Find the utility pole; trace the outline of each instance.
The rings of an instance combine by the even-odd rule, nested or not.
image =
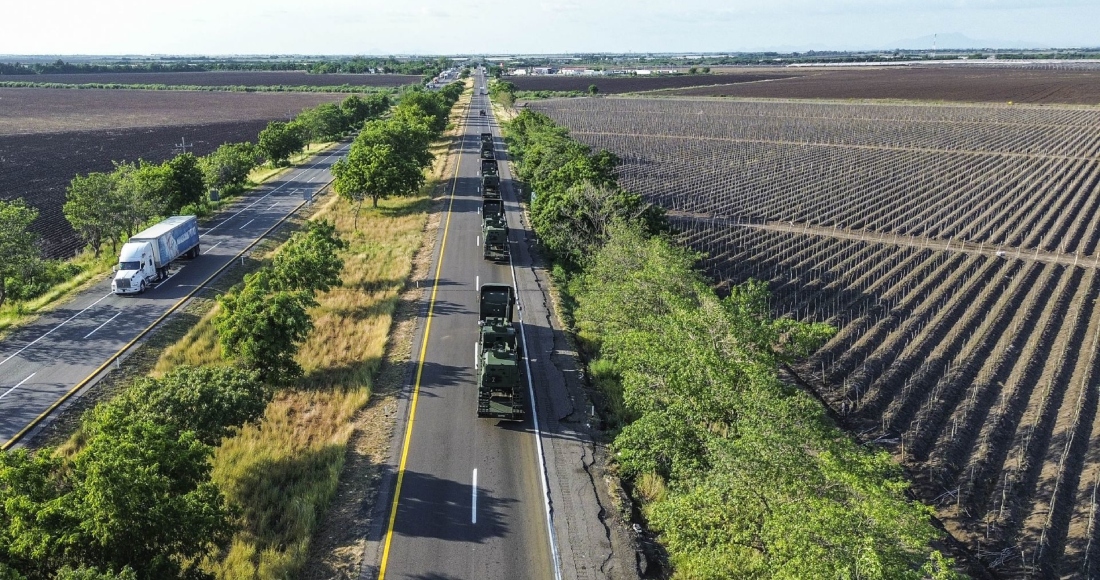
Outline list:
[[[187,143],[185,139],[181,137],[181,142],[174,145],[174,150],[178,152],[183,154],[187,153],[189,148],[193,147],[193,143]]]

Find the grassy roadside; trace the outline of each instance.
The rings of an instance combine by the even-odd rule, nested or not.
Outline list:
[[[381,201],[377,209],[364,207],[358,217],[358,228],[352,228],[355,207],[333,196],[317,212],[314,218],[331,220],[350,246],[344,253],[343,285],[318,296],[319,305],[311,312],[316,327],[296,357],[306,373],[296,384],[279,392],[259,425],[247,427],[216,449],[213,477],[232,503],[241,508],[240,529],[227,553],[204,566],[219,578],[281,578],[297,576],[304,566],[322,522],[334,521],[326,513],[340,486],[347,461],[356,461],[348,446],[358,447],[360,435],[371,426],[364,423],[384,359],[388,356],[395,313],[405,305],[415,264],[424,246],[424,233],[441,169],[447,165],[447,139],[432,148],[438,159],[431,178],[420,196]],[[152,370],[160,374],[179,364],[207,364],[221,360],[212,320],[218,307],[213,302],[181,339],[165,349]]]
[[[0,339],[4,338],[11,332],[34,321],[39,317],[62,305],[78,293],[101,281],[102,277],[110,273],[117,260],[117,256],[107,244],[97,259],[92,252],[86,250],[67,262],[78,267],[79,271],[76,275],[56,285],[42,295],[28,301],[22,302],[9,300],[0,306]],[[218,211],[246,193],[298,166],[312,156],[334,145],[334,142],[309,145],[303,152],[293,155],[290,161],[291,166],[277,168],[259,167],[250,172],[248,184],[241,195],[226,196],[217,202],[208,203],[211,213],[207,217],[216,216]]]

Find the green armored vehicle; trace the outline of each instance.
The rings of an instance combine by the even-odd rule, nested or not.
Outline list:
[[[481,176],[481,190],[483,199],[500,199],[500,191],[499,186],[500,182],[498,165],[496,160],[490,159],[482,159],[479,173]]]
[[[517,333],[512,321],[515,296],[513,287],[503,284],[486,284],[481,287],[479,317],[480,337],[477,356],[478,372],[478,417],[522,420],[525,414],[522,392],[523,376]]]
[[[495,159],[493,137],[491,133],[481,133],[480,150],[480,157],[483,159]]]
[[[482,230],[484,258],[494,260],[505,260],[509,257],[508,236],[508,228],[505,216],[503,202],[498,199],[485,199],[483,203],[482,215],[483,219],[483,226]]]

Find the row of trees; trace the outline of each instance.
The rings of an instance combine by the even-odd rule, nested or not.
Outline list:
[[[69,222],[98,257],[105,241],[114,252],[120,239],[127,238],[142,226],[159,217],[176,213],[202,213],[206,190],[217,189],[224,195],[238,193],[246,187],[250,172],[265,161],[275,166],[287,165],[289,158],[310,143],[334,141],[371,118],[380,117],[390,106],[388,95],[378,94],[365,97],[352,95],[339,104],[328,103],[304,110],[291,122],[273,121],[258,134],[258,143],[225,143],[208,155],[200,157],[185,152],[162,164],[155,164],[144,161],[117,163],[113,172],[95,172],[75,177],[69,186],[63,211]]]
[[[720,299],[694,267],[700,256],[674,243],[664,232],[663,213],[615,185],[615,157],[604,151],[594,154],[541,114],[523,110],[507,127],[510,150],[518,159],[515,172],[532,187],[532,226],[564,270],[576,328],[593,360],[589,368],[610,402],[616,460],[652,530],[658,533],[679,576],[698,578],[954,578],[951,562],[928,545],[941,535],[930,523],[931,508],[906,500],[907,481],[888,453],[862,448],[830,421],[816,398],[779,380],[778,368],[811,353],[835,331],[830,327],[771,316],[766,284],[750,281]]]
[[[419,191],[425,180],[424,171],[434,159],[429,146],[446,128],[450,110],[463,91],[464,85],[456,81],[436,92],[413,90],[403,94],[399,103],[388,118],[373,120],[366,123],[353,143],[347,156],[333,165],[334,187],[339,195],[359,205],[369,197],[375,207],[379,200],[386,197],[412,195]]]
[[[306,70],[312,73],[362,73],[419,75],[431,78],[450,65],[450,60],[443,58],[406,59],[357,57],[337,59],[286,61],[254,60],[256,61],[228,60],[219,61],[210,57],[188,57],[180,60],[165,62],[136,62],[125,59],[112,63],[73,63],[59,59],[50,63],[0,63],[0,75],[15,75],[93,73],[191,72],[221,70],[259,70],[272,71],[276,70],[295,71]]]

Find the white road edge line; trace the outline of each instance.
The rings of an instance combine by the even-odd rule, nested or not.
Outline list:
[[[104,326],[119,316],[123,312],[120,310],[116,314],[83,337],[83,339],[86,339],[99,330]]]
[[[476,247],[480,247],[480,235],[477,235],[475,239],[475,245]]]
[[[243,229],[249,225],[253,222],[254,222],[256,218],[252,218],[254,219],[250,220],[238,228],[239,230],[242,229]]]
[[[224,241],[225,240],[222,241],[217,243],[211,246],[209,246],[207,250],[203,252],[204,255],[208,253],[219,245],[223,243]]]
[[[0,395],[0,399],[2,399],[15,390],[20,386],[25,383],[38,373],[32,372],[29,376],[19,383],[12,387],[7,391],[4,394]]]
[[[475,372],[479,367],[479,342],[475,340],[474,343],[474,366]]]
[[[519,299],[519,291],[512,254],[509,251],[509,265],[512,276],[514,289],[517,299],[517,309],[519,313],[519,322],[523,352],[523,356],[529,393],[530,404],[539,462],[540,474],[540,480],[545,501],[544,506],[547,526],[551,547],[555,580],[562,580],[562,576],[559,549],[553,524],[551,502],[545,456],[533,385],[532,376],[528,355],[529,351],[526,339],[522,303]],[[490,121],[489,126],[491,133],[494,127]]]
[[[476,274],[475,279],[475,289],[476,291],[480,291],[480,276]]]
[[[477,524],[477,470],[475,467],[472,474],[472,495],[471,518],[471,524]]]
[[[97,304],[104,299],[112,295],[114,293],[110,292],[98,300],[47,332],[14,353],[2,361],[0,361],[0,365],[5,363],[39,341],[80,315]]]

